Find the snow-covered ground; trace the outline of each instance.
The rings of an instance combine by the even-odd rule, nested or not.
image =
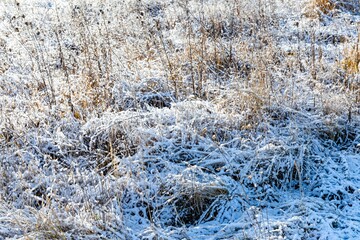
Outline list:
[[[140,0],[8,1],[0,1],[0,239],[360,239],[360,80],[359,75],[360,3],[356,0],[333,1],[321,0],[241,0],[182,0],[174,1]]]

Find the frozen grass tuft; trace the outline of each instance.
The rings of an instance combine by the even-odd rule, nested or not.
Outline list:
[[[306,0],[302,1],[231,1],[198,1],[186,0],[167,2],[153,0],[101,1],[1,1],[0,9],[0,239],[282,239],[355,239],[359,234],[359,156],[360,150],[359,1]]]

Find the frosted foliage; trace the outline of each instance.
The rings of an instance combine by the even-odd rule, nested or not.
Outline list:
[[[97,0],[9,1],[0,1],[0,239],[261,239],[358,239],[360,235],[360,82],[359,74],[360,4],[357,0],[268,0],[200,0],[161,1],[157,0]]]

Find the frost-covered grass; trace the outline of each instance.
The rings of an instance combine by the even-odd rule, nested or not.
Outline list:
[[[153,0],[91,0],[57,1],[32,0],[28,1],[0,1],[0,239],[357,239],[360,234],[360,95],[359,62],[360,3],[356,0],[305,0],[301,1],[263,0],[198,0],[161,1]]]

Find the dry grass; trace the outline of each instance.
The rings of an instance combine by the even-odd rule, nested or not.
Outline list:
[[[345,79],[344,83],[346,88],[350,90],[351,93],[349,95],[353,95],[353,99],[355,99],[355,103],[358,103],[360,99],[360,83],[358,78],[360,66],[360,60],[359,43],[360,35],[358,32],[357,42],[353,45],[347,48],[345,48],[344,53],[344,57],[340,63],[341,64],[341,68],[344,70],[345,74]],[[349,116],[351,116],[351,110],[349,110]]]
[[[334,10],[336,5],[334,3],[332,0],[314,0],[313,4],[314,4],[317,9],[319,9],[322,13],[327,14]]]
[[[95,238],[142,239],[222,238],[251,236],[255,238],[309,238],[306,231],[318,233],[316,228],[304,231],[305,227],[287,222],[281,232],[278,223],[263,219],[256,209],[278,214],[272,219],[286,219],[285,215],[305,221],[303,211],[296,205],[286,208],[279,204],[288,201],[287,196],[300,193],[305,200],[321,199],[327,191],[337,194],[333,188],[322,185],[328,176],[343,174],[341,167],[325,172],[326,161],[332,161],[338,150],[351,152],[359,142],[358,127],[359,89],[356,84],[359,74],[359,53],[355,27],[348,18],[356,17],[350,9],[343,21],[342,9],[346,7],[329,0],[295,1],[238,1],[234,0],[204,1],[187,0],[164,2],[155,0],[89,1],[56,1],[57,5],[8,2],[0,12],[0,79],[0,238],[21,236],[37,239]],[[330,200],[305,210],[323,214],[334,206]],[[340,204],[356,197],[343,194],[334,204]],[[343,190],[345,183],[336,177],[330,181]],[[303,4],[308,4],[307,18],[300,15]],[[182,232],[192,232],[190,237]]]
[[[335,5],[332,0],[310,0],[307,4],[306,8],[305,9],[305,16],[312,19],[318,19],[322,17],[323,15],[327,15],[335,10]]]
[[[329,16],[328,17],[337,13],[340,11],[346,11],[355,14],[359,14],[360,9],[359,4],[357,0],[345,0],[341,1],[337,0],[310,0],[308,3],[305,13],[306,16],[312,18],[318,18],[323,19],[321,18],[325,15]]]
[[[351,47],[345,50],[344,52],[344,56],[345,56],[341,63],[341,67],[344,69],[347,74],[355,74],[359,73],[360,56],[359,47],[357,46],[353,47]]]

